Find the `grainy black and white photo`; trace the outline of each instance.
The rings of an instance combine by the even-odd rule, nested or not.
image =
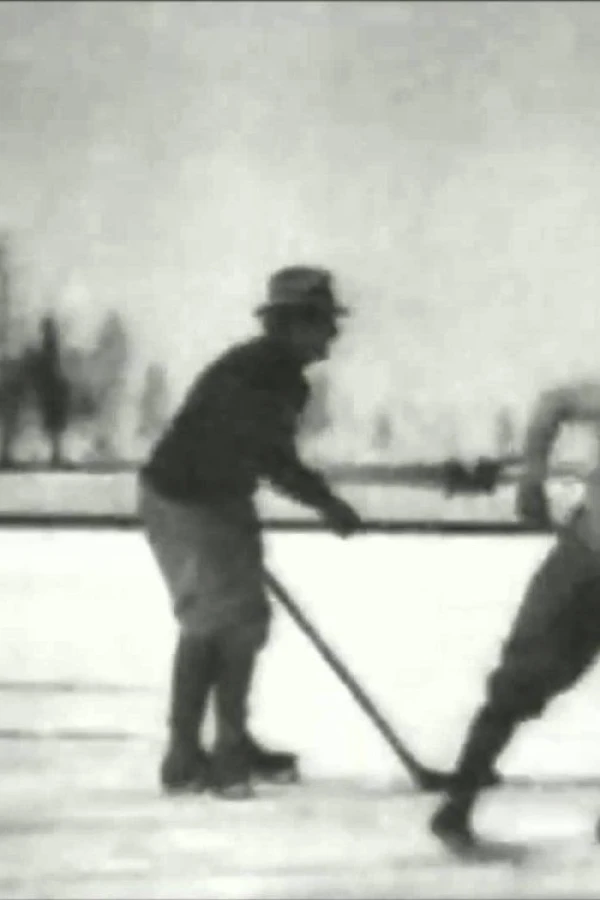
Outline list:
[[[0,0],[0,899],[215,898],[222,900],[597,897],[600,883],[600,100],[600,3],[575,0],[120,0]]]

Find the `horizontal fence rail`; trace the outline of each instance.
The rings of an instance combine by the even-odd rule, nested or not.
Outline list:
[[[434,535],[438,534],[459,535],[503,535],[507,536],[550,535],[557,532],[558,528],[539,527],[518,522],[484,520],[403,520],[382,518],[363,520],[362,534],[413,534]],[[137,516],[82,514],[4,514],[0,514],[0,529],[23,529],[46,528],[88,530],[110,530],[133,531],[142,528]],[[287,519],[262,519],[261,524],[266,531],[287,532],[325,532],[329,530],[324,522],[293,518]]]
[[[23,693],[49,693],[70,694],[83,693],[117,695],[127,693],[154,693],[155,689],[147,685],[125,684],[116,684],[100,682],[68,681],[56,681],[10,680],[2,679],[0,683],[0,693],[8,692]]]
[[[26,741],[78,742],[109,742],[136,741],[157,742],[161,739],[155,735],[139,732],[133,732],[93,729],[53,729],[17,728],[0,728],[0,740],[9,741]]]
[[[327,479],[338,487],[383,489],[406,488],[437,492],[440,502],[454,498],[492,497],[501,487],[516,484],[523,468],[523,459],[516,454],[498,458],[481,457],[471,465],[452,458],[438,463],[427,462],[346,464],[324,465],[320,467]],[[39,482],[36,488],[40,499],[45,498],[43,483],[56,485],[57,480],[66,485],[78,478],[100,479],[125,476],[131,481],[140,469],[135,463],[97,463],[83,467],[70,465],[55,467],[25,464],[0,469],[0,528],[59,528],[132,530],[141,527],[135,511],[88,510],[82,500],[83,509],[53,508],[49,510],[31,498],[19,508],[2,509],[3,486],[13,479]],[[494,517],[494,513],[476,518],[463,515],[459,517],[387,515],[384,508],[384,515],[364,515],[364,533],[464,534],[535,535],[552,533],[553,529],[532,526],[521,522],[511,515],[501,518]],[[299,507],[296,511],[280,515],[260,515],[264,529],[276,531],[324,531],[326,525],[311,511]],[[550,467],[547,479],[580,481],[585,475],[580,466],[567,464]]]
[[[524,458],[516,453],[498,457],[481,456],[471,463],[455,458],[449,458],[435,462],[414,461],[401,463],[385,462],[354,463],[350,462],[328,463],[317,463],[320,469],[330,481],[364,485],[371,484],[442,488],[454,478],[458,490],[486,491],[503,484],[516,482],[523,467]],[[140,464],[125,462],[111,463],[98,462],[81,465],[60,464],[55,466],[24,463],[14,464],[0,468],[0,476],[29,474],[36,475],[134,475],[139,472]],[[548,472],[549,477],[579,477],[582,473],[580,464],[565,463],[551,466]]]

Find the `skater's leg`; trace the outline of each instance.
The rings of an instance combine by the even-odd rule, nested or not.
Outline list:
[[[247,737],[248,706],[253,676],[258,655],[265,642],[267,630],[267,622],[233,625],[220,632],[217,638],[217,670],[215,690],[216,737],[213,759],[213,787],[221,795],[236,799],[251,796],[251,763]]]
[[[489,679],[486,702],[476,715],[468,731],[452,784],[431,823],[432,831],[447,842],[465,846],[472,843],[471,818],[477,798],[485,786],[485,779],[521,722],[540,715],[551,699],[574,684],[589,666],[598,649],[597,607],[600,596],[600,583],[597,572],[590,572],[589,552],[573,541],[564,539],[558,543],[532,579],[504,649],[499,666]]]
[[[510,713],[499,708],[488,702],[482,706],[473,719],[467,733],[454,777],[444,799],[431,821],[431,831],[446,842],[457,847],[467,847],[473,844],[475,839],[471,829],[471,818],[479,793],[489,785],[489,774],[493,769],[495,763],[507,745],[520,721],[520,717],[516,710]]]
[[[268,621],[269,609],[262,582],[262,549],[259,526],[253,507],[246,501],[233,501],[216,506],[182,505],[160,496],[142,481],[140,492],[140,515],[150,547],[166,583],[181,637],[175,656],[173,671],[171,742],[162,769],[164,783],[179,782],[180,759],[190,759],[192,746],[197,743],[197,729],[209,689],[215,682],[218,662],[217,638],[241,621]],[[190,764],[186,761],[182,767],[187,773]],[[240,654],[240,667],[244,664],[244,654]]]
[[[209,692],[214,682],[215,672],[215,642],[209,637],[201,637],[190,633],[180,632],[173,660],[169,717],[169,744],[161,765],[161,783],[167,791],[190,790],[202,790],[206,785],[208,774],[208,758],[201,745],[199,732],[204,718]]]

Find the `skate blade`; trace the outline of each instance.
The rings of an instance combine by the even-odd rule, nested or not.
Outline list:
[[[197,795],[204,794],[208,789],[208,784],[204,781],[195,781],[179,785],[161,785],[161,791],[166,796],[174,796]]]
[[[249,783],[231,785],[226,787],[218,787],[214,786],[210,789],[212,794],[219,799],[236,802],[252,799],[256,796],[254,789]]]
[[[472,841],[466,841],[460,838],[449,835],[442,835],[436,834],[435,836],[442,845],[444,849],[457,859],[467,864],[482,864],[505,863],[513,865],[519,865],[525,862],[529,856],[529,849],[516,842],[490,840],[477,838]]]
[[[283,786],[300,783],[300,778],[299,773],[294,769],[274,773],[253,773],[252,779],[254,784],[269,784]]]

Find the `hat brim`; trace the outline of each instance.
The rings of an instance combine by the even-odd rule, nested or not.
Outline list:
[[[272,311],[279,311],[291,313],[299,313],[309,310],[320,313],[325,317],[342,317],[350,315],[351,311],[348,307],[337,304],[326,310],[316,308],[310,304],[302,304],[286,306],[267,303],[256,308],[254,312],[255,316],[260,317]]]

